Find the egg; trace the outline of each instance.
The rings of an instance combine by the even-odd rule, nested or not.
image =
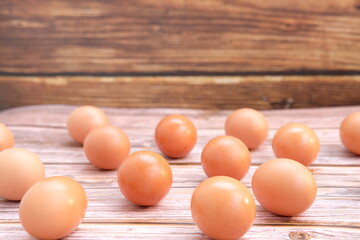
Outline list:
[[[348,115],[342,122],[340,126],[340,136],[342,143],[349,151],[358,155],[360,155],[360,110],[359,112],[355,112]]]
[[[266,119],[263,114],[256,110],[249,108],[241,108],[231,113],[226,120],[225,125],[225,129],[226,135],[230,135],[240,139],[250,149],[255,149],[265,141],[268,135],[268,123]]]
[[[124,162],[118,170],[117,178],[119,187],[122,193],[129,201],[142,206],[149,206],[154,205],[161,201],[168,193],[172,184],[172,171],[167,161],[160,155],[154,152],[148,151],[139,151],[130,155]]]
[[[67,129],[70,136],[77,142],[81,144],[83,143],[87,134],[93,129],[100,126],[104,126],[109,124],[108,118],[104,112],[100,109],[96,107],[92,106],[82,106],[75,109],[69,116],[67,122]]]
[[[205,146],[202,152],[201,157],[201,161],[202,167],[204,171],[208,177],[219,176],[219,175],[232,177],[239,180],[243,178],[248,171],[250,167],[251,161],[250,157],[250,153],[246,145],[240,140],[234,137],[230,136],[218,136],[209,141]]]
[[[273,138],[272,142],[272,146],[274,153],[277,158],[288,158],[299,162],[306,166],[310,165],[316,158],[318,154],[320,149],[320,145],[318,137],[312,129],[305,125],[300,123],[288,123],[280,128],[276,133]]]
[[[114,126],[109,125],[107,126],[98,127],[94,129],[86,136],[83,147],[86,156],[89,161],[95,166],[101,169],[108,170],[114,169],[118,168],[128,155],[130,150],[130,143],[127,135],[119,128]]]
[[[312,205],[315,200],[317,192],[317,186],[314,178],[310,171],[305,166],[298,162],[293,160],[282,158],[278,158],[266,162],[259,166],[255,172],[252,179],[252,187],[254,195],[263,208],[275,214],[285,216],[296,216],[304,212]]]
[[[43,164],[39,157],[34,153],[28,150],[21,148],[9,148],[0,152],[0,197],[10,200],[21,200],[23,196],[30,187],[37,182],[43,179],[45,173]]]
[[[27,191],[20,203],[19,210],[19,214],[20,222],[24,229],[32,236],[39,239],[59,239],[68,235],[78,227],[85,215],[87,207],[87,199],[85,191],[78,182],[68,177],[57,176],[44,179],[36,183]]]
[[[8,148],[12,148],[14,145],[14,137],[12,133],[4,124],[0,123],[0,151],[1,151]]]
[[[191,211],[193,219],[199,229],[205,234],[211,238],[216,239],[236,239],[244,235],[250,228],[253,224],[256,214],[256,208],[254,200],[250,191],[241,183],[233,178],[225,176],[216,176],[207,179],[201,183],[198,186],[193,193],[191,200]]]
[[[196,128],[192,122],[186,117],[182,115],[168,115],[159,122],[156,128],[155,133],[155,140],[157,145],[162,152],[167,156],[173,158],[180,158],[184,157],[192,150],[196,143],[197,139],[197,133]]]

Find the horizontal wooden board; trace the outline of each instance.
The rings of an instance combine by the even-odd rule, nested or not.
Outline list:
[[[107,115],[111,124],[126,129],[133,130],[140,129],[154,130],[158,122],[165,116],[171,114],[181,114],[190,118],[194,123],[198,129],[221,131],[227,117],[235,109],[229,110],[224,110],[216,109],[212,110],[194,109],[166,108],[117,108],[101,107]],[[305,109],[269,110],[261,110],[268,121],[270,130],[275,130],[289,122],[300,122],[316,129],[334,130],[339,128],[342,120],[349,114],[356,111],[360,111],[360,105],[356,106],[328,107],[321,108]],[[42,128],[56,128],[60,130],[66,128],[66,122],[69,115],[78,106],[60,105],[35,105],[33,106],[25,106],[0,111],[1,121],[12,127],[34,127],[35,129]],[[52,137],[47,135],[41,137]],[[334,138],[329,138],[330,142]]]
[[[58,105],[39,105],[22,107],[0,111],[0,122],[7,124],[14,133],[17,147],[25,147],[37,153],[43,161],[46,169],[46,176],[65,175],[73,178],[82,184],[88,196],[88,209],[82,224],[67,239],[207,239],[195,226],[191,217],[190,200],[195,187],[207,177],[200,166],[200,156],[202,148],[208,140],[215,136],[223,134],[223,126],[226,116],[232,111],[226,110],[164,109],[158,108],[137,109],[115,108],[104,108],[112,124],[122,127],[129,136],[132,146],[131,152],[147,149],[159,152],[153,141],[153,132],[158,121],[165,115],[175,113],[186,115],[193,120],[198,129],[198,143],[192,152],[185,158],[176,160],[168,159],[173,172],[173,186],[166,198],[157,205],[149,207],[139,207],[127,201],[121,193],[117,185],[116,171],[101,171],[87,162],[81,146],[72,142],[66,131],[66,118],[76,106]],[[360,213],[358,209],[360,202],[360,157],[347,152],[341,144],[338,134],[338,127],[344,117],[349,113],[360,110],[360,105],[350,107],[340,107],[309,109],[270,110],[262,111],[269,121],[270,133],[264,144],[251,152],[252,164],[249,171],[241,181],[251,190],[251,179],[255,170],[263,162],[274,157],[271,148],[271,139],[276,130],[282,125],[288,122],[302,122],[312,127],[318,135],[321,143],[321,151],[318,158],[309,168],[317,181],[318,191],[316,201],[305,213],[295,217],[282,217],[269,213],[256,202],[257,214],[254,226],[250,230],[242,239],[354,239],[360,238]],[[18,211],[19,202],[0,200],[0,239],[31,239],[19,224]]]
[[[66,118],[75,107],[56,105],[46,107],[47,115],[43,117],[42,110],[35,106],[3,111],[0,115],[0,120],[9,126],[16,136],[17,146],[28,148],[40,155],[44,162],[53,164],[64,163],[73,164],[80,163],[86,165],[87,161],[80,146],[72,141],[66,130]],[[104,108],[112,123],[122,128],[129,136],[132,147],[132,152],[144,149],[158,151],[154,141],[153,132],[160,119],[167,114],[175,113],[184,114],[193,120],[198,129],[198,139],[197,144],[189,157],[181,161],[175,160],[168,160],[173,164],[199,164],[202,147],[213,137],[224,134],[223,126],[227,115],[232,111],[215,111],[180,109],[118,109]],[[264,144],[257,149],[251,151],[252,163],[258,165],[274,156],[271,147],[271,138],[279,127],[288,122],[294,121],[306,124],[313,128],[320,139],[321,147],[318,158],[312,165],[317,166],[329,166],[333,165],[356,166],[360,164],[358,157],[345,150],[340,141],[338,129],[343,118],[349,113],[360,110],[360,106],[350,107],[333,108],[333,112],[329,113],[329,109],[315,109],[279,111],[263,111],[269,122],[270,130],[268,138]],[[320,118],[313,122],[314,113]],[[37,138],[27,134],[29,132],[35,134]],[[341,160],[346,157],[346,161]]]
[[[1,0],[0,5],[0,72],[4,74],[71,73],[79,74],[88,73],[150,73],[223,72],[227,73],[289,71],[359,71],[360,67],[360,0],[329,0],[325,1],[299,0],[288,1],[244,0],[211,0],[205,1],[153,0],[119,0],[103,1],[97,0],[75,1],[69,0],[41,1],[36,4],[32,1]]]
[[[147,239],[192,239],[207,240],[209,239],[198,231],[195,225],[191,224],[160,224],[113,224],[109,223],[99,224],[90,224],[84,223],[79,226],[76,232],[74,232],[66,239],[81,240],[88,240],[91,233],[91,239]],[[358,228],[344,227],[334,227],[324,226],[320,227],[304,226],[300,227],[286,226],[278,226],[253,226],[245,236],[241,238],[242,240],[271,239],[286,239],[295,240],[302,239],[306,240],[311,239],[317,239],[338,240],[340,235],[342,239],[356,239],[360,238],[360,232]],[[21,227],[20,224],[14,224],[0,224],[0,235],[5,239],[22,240],[33,240]],[[7,231],[2,231],[1,229],[7,229]]]
[[[102,171],[89,164],[54,164],[46,163],[45,161],[46,177],[58,176],[59,174],[73,178],[80,182],[85,187],[91,189],[117,189],[118,187],[116,171]],[[318,188],[324,188],[328,187],[337,188],[347,187],[360,188],[360,183],[358,180],[360,173],[360,166],[346,167],[321,167],[309,167],[310,171],[314,174]],[[207,178],[200,165],[193,164],[195,165],[172,165],[172,170],[174,174],[172,188],[194,188],[201,182]],[[251,179],[255,171],[258,166],[252,166],[246,176],[241,180],[247,187],[251,187]]]
[[[75,107],[59,105],[46,106],[46,116],[42,115],[43,110],[36,106],[12,109],[0,113],[0,121],[8,125],[15,135],[18,147],[25,147],[39,154],[45,163],[57,164],[61,163],[74,164],[88,164],[80,145],[74,143],[68,135],[66,129],[66,118]],[[360,110],[358,106],[335,108],[330,114],[329,109],[303,109],[283,111],[279,110],[263,111],[269,122],[270,130],[268,137],[264,144],[251,152],[253,165],[258,165],[274,157],[271,145],[271,140],[276,130],[284,124],[293,121],[304,123],[313,128],[320,139],[321,147],[319,155],[313,166],[360,166],[359,158],[345,150],[340,141],[338,129],[343,118],[349,113]],[[158,152],[153,136],[155,127],[162,117],[168,114],[175,113],[184,114],[193,120],[198,129],[198,139],[197,144],[187,159],[181,160],[168,160],[173,164],[200,164],[200,157],[203,146],[213,137],[224,134],[223,127],[227,116],[232,111],[214,111],[183,109],[120,109],[104,108],[112,123],[122,128],[128,135],[131,140],[131,152],[147,149]],[[314,113],[318,116],[318,120],[314,122]],[[34,135],[28,135],[29,131]]]
[[[250,107],[260,109],[318,107],[329,106],[354,105],[360,104],[360,75],[353,76],[255,76],[233,77],[220,76],[198,77],[78,77],[10,77],[0,76],[0,109],[31,104],[73,104],[77,105],[88,104],[112,107],[159,107],[182,108],[211,109],[234,109],[242,107]]]
[[[124,198],[118,188],[88,188],[89,184],[83,184],[86,189],[89,203],[87,212],[83,222],[86,223],[155,223],[160,224],[165,223],[188,224],[193,223],[190,208],[190,200],[194,187],[184,188],[173,188],[165,199],[155,206],[147,207],[140,207],[131,203]],[[255,225],[280,225],[284,226],[288,225],[299,226],[309,225],[316,226],[350,226],[360,228],[360,212],[349,206],[356,206],[360,204],[359,196],[360,194],[360,188],[353,188],[345,186],[342,188],[319,188],[316,200],[312,206],[304,213],[295,217],[285,217],[277,216],[265,210],[256,201],[257,207],[257,213]],[[19,223],[18,210],[19,203],[15,202],[0,200],[0,224],[5,223]],[[108,183],[99,182],[99,186],[104,186]],[[173,173],[178,175],[178,172]]]

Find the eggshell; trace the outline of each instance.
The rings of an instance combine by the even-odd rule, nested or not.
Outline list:
[[[128,200],[136,204],[143,206],[148,206],[156,204],[162,200],[168,193],[172,184],[172,171],[167,161],[159,154],[149,151],[140,151],[132,154],[127,158],[118,170],[118,184],[121,191]]]
[[[59,239],[68,235],[75,230],[85,216],[87,205],[87,199],[85,191],[79,183],[68,177],[55,176],[57,177],[53,177],[47,178],[36,183],[27,191],[20,203],[19,212],[20,223],[29,234],[38,239]]]
[[[109,124],[108,118],[104,112],[100,109],[96,107],[92,106],[82,106],[75,109],[69,116],[67,122],[67,128],[68,132],[73,139],[77,142],[81,144],[83,143],[87,134],[93,129],[100,126],[104,126]]]
[[[360,155],[360,110],[359,112],[355,112],[348,115],[342,122],[340,128],[340,136],[342,143],[349,151],[358,155]]]
[[[130,143],[128,137],[120,128],[113,126],[109,126],[96,127],[89,133],[84,142],[84,151],[87,158],[93,165],[101,169],[108,170],[114,169],[118,168],[128,155],[130,150]]]
[[[14,145],[14,137],[12,133],[4,124],[0,123],[0,151],[1,151],[8,148],[12,148]]]
[[[45,173],[43,164],[39,157],[34,153],[28,150],[20,148],[10,148],[0,152],[0,196],[9,200],[21,200],[26,191],[34,184],[40,180],[44,178]]]
[[[201,159],[202,167],[208,177],[219,176],[219,175],[232,177],[239,180],[243,178],[248,171],[250,167],[251,161],[250,157],[250,153],[246,145],[240,140],[234,137],[230,136],[218,136],[209,141],[205,146],[203,150],[201,155]]]
[[[249,108],[241,108],[231,113],[226,120],[225,129],[226,135],[230,135],[240,139],[250,149],[254,149],[260,145],[266,140],[268,133],[268,123],[266,119],[263,114],[256,110]]]
[[[225,176],[216,176],[207,179],[200,184],[193,193],[191,201],[191,211],[194,222],[202,232],[211,238],[216,239],[236,239],[244,235],[250,228],[253,224],[256,214],[256,208],[254,200],[250,191],[246,187],[246,186],[233,178]]]
[[[312,174],[305,166],[298,162],[290,159],[279,158],[268,161],[259,166],[255,172],[252,179],[252,187],[254,195],[263,208],[277,215],[290,216],[296,216],[304,212],[312,205],[316,198],[317,188],[315,180]]]
[[[155,140],[157,145],[162,152],[167,156],[173,158],[180,158],[184,157],[192,150],[196,143],[197,139],[197,133],[196,128],[192,121],[186,117],[182,115],[168,115],[159,122],[156,128],[155,133]]]
[[[320,149],[320,145],[318,137],[312,129],[305,125],[300,123],[288,123],[280,128],[276,133],[273,138],[272,142],[272,146],[274,153],[277,158],[288,158],[297,161],[301,163],[305,166],[307,166],[314,162],[318,154]]]

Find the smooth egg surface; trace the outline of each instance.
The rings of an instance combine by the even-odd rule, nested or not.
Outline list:
[[[256,110],[249,108],[241,108],[231,113],[226,120],[225,125],[225,129],[226,135],[230,135],[240,139],[250,149],[255,149],[265,141],[268,135],[269,128],[268,123],[266,119],[263,114]]]
[[[272,146],[274,153],[277,158],[288,158],[297,161],[301,163],[305,166],[307,166],[314,162],[320,150],[320,145],[319,140],[317,136],[313,130],[309,127],[303,124],[299,123],[288,123],[280,128],[276,133],[273,138],[272,142]]]
[[[90,132],[85,139],[83,147],[85,154],[87,158],[92,164],[98,168],[106,170],[110,170],[118,168],[126,158],[130,151],[130,142],[128,137],[120,128],[113,126],[109,125],[107,126],[97,127]]]
[[[37,182],[44,178],[45,172],[43,164],[39,157],[34,153],[26,149],[22,148],[9,148],[0,152],[0,197],[10,200],[21,200],[23,196],[30,187]]]
[[[162,152],[167,156],[173,158],[180,158],[184,157],[192,150],[196,143],[197,139],[197,131],[195,126],[190,119],[182,115],[168,115],[161,120],[158,124],[155,131],[155,140],[157,145]]]
[[[191,201],[191,211],[194,222],[202,232],[211,238],[216,239],[236,239],[244,235],[250,228],[253,224],[256,214],[256,208],[254,200],[250,191],[239,181],[233,178],[225,176],[216,176],[207,179],[200,183],[193,193]]]
[[[29,234],[38,239],[58,239],[66,236],[76,229],[81,222],[85,215],[87,207],[87,196],[82,186],[76,181],[68,177],[57,176],[48,178],[47,178],[36,183],[27,191],[20,203],[19,212],[20,223]]]
[[[358,155],[360,155],[360,110],[359,112],[355,112],[348,115],[342,122],[340,128],[340,136],[342,143],[349,151]]]
[[[1,123],[0,124],[0,151],[1,151],[5,149],[10,148],[14,146],[14,137],[12,133],[7,126]]]
[[[314,178],[310,171],[305,166],[298,162],[293,160],[282,158],[269,160],[258,167],[253,176],[252,181],[252,186],[253,192],[256,198],[262,206],[265,209],[275,214],[285,216],[296,216],[304,212],[312,205],[315,200],[317,192],[317,186]]]
[[[122,193],[129,201],[142,206],[149,206],[154,205],[161,201],[168,193],[172,185],[172,171],[167,161],[159,154],[149,151],[139,151],[130,155],[124,162],[118,170],[118,184]]]
[[[250,153],[246,145],[242,141],[237,138],[230,136],[218,136],[209,141],[205,146],[202,152],[201,157],[202,168],[207,175],[209,177],[222,175],[232,177],[239,180],[243,178],[248,171],[250,167],[251,162]]]
[[[99,108],[92,106],[82,106],[75,109],[69,116],[67,122],[67,129],[70,136],[77,142],[81,144],[84,142],[85,138],[90,131],[95,128],[100,126],[104,126],[109,124],[108,118],[104,112]]]

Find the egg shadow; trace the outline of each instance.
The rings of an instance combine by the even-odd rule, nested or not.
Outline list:
[[[74,141],[65,141],[67,142],[63,142],[61,145],[61,146],[71,148],[82,148],[83,146],[83,145]]]
[[[154,205],[146,206],[142,206],[132,202],[125,198],[121,193],[120,197],[121,196],[118,200],[118,202],[121,208],[126,209],[126,211],[136,212],[140,212],[149,211],[157,208],[162,204],[160,203]]]
[[[301,215],[295,216],[285,216],[276,214],[269,211],[264,208],[259,204],[256,204],[256,212],[258,213],[262,213],[261,216],[262,214],[261,218],[265,218],[263,217],[270,218],[272,220],[278,220],[282,222],[283,223],[289,223],[293,222],[294,218],[295,218]]]
[[[350,159],[355,158],[360,159],[360,155],[359,155],[355,153],[351,152],[348,150],[344,148],[342,148],[341,153],[345,155],[345,157],[352,158]]]
[[[3,203],[16,204],[20,204],[20,201],[22,200],[11,200],[0,197],[0,204]]]

